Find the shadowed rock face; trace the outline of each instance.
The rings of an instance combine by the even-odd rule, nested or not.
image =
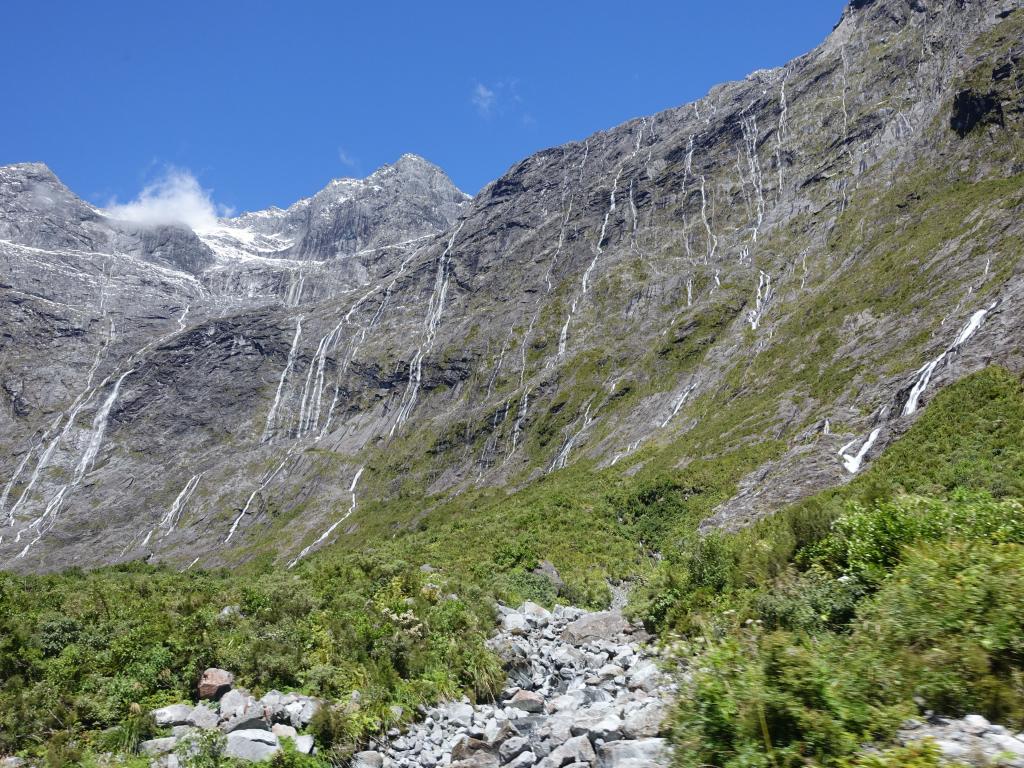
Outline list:
[[[74,197],[41,165],[0,168],[0,557],[5,567],[35,570],[146,557],[187,565],[229,563],[270,546],[284,565],[336,539],[358,543],[372,508],[378,525],[398,493],[454,494],[476,485],[521,485],[580,461],[632,471],[653,452],[671,450],[679,463],[752,445],[772,445],[771,454],[705,524],[732,528],[850,477],[908,428],[937,389],[993,361],[1021,371],[1020,246],[1024,232],[1021,144],[1021,3],[1007,0],[854,3],[822,46],[784,66],[716,87],[701,100],[524,158],[470,201],[435,167],[411,155],[363,180],[341,180],[289,208],[245,214],[204,232],[130,230]],[[1004,120],[978,120],[965,132],[950,123],[961,93],[992,93]]]

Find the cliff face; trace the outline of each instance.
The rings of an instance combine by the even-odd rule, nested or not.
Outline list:
[[[406,524],[393,499],[455,494],[475,486],[521,487],[577,461],[628,473],[655,456],[711,457],[745,446],[763,446],[763,461],[705,524],[732,528],[851,476],[908,428],[936,389],[992,361],[1020,371],[1024,177],[1022,122],[1024,10],[1009,0],[878,0],[852,3],[822,46],[785,66],[717,87],[699,101],[530,156],[468,202],[434,166],[410,156],[362,181],[342,180],[297,205],[221,221],[212,231],[128,228],[77,199],[41,165],[0,168],[0,393],[0,508],[3,567],[36,570],[147,557],[187,564],[231,562],[269,548],[283,564],[334,540],[360,543],[370,509],[378,524]]]

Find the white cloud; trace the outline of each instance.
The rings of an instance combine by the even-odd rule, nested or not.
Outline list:
[[[474,88],[472,93],[471,100],[480,115],[486,117],[490,116],[495,106],[497,99],[497,95],[495,91],[481,83],[477,83]]]
[[[217,224],[217,217],[231,215],[232,210],[213,202],[211,190],[203,189],[192,173],[184,169],[168,168],[163,177],[145,186],[134,201],[122,205],[112,200],[104,212],[112,218],[148,225],[163,225],[174,224],[185,225],[195,230],[209,229]]]

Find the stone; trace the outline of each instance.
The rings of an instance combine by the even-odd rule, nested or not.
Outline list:
[[[351,764],[351,768],[383,768],[384,762],[384,757],[380,752],[374,751],[364,751],[355,754],[352,759]]]
[[[511,634],[521,636],[527,634],[530,628],[526,617],[519,613],[511,613],[502,617],[502,630]]]
[[[487,742],[467,736],[461,736],[453,745],[451,755],[453,761],[464,761],[476,758],[478,754],[483,753],[494,758],[497,763],[497,758],[496,751]]]
[[[625,716],[622,729],[623,737],[630,739],[635,739],[658,736],[661,730],[661,726],[667,715],[667,708],[663,703],[656,701],[633,711]]]
[[[634,740],[622,740],[608,743],[601,746],[598,751],[603,765],[607,768],[653,768],[669,765],[669,754],[667,744],[667,740],[658,738]]]
[[[622,734],[623,721],[611,712],[588,714],[584,712],[577,713],[577,718],[571,727],[571,733],[575,736],[586,736],[592,741],[600,740],[605,741],[611,741],[619,739]]]
[[[234,689],[228,691],[222,695],[219,701],[219,712],[221,719],[232,717],[238,713],[244,711],[245,707],[254,700],[245,689]]]
[[[189,718],[193,709],[190,705],[182,704],[178,704],[157,709],[152,711],[151,714],[156,725],[160,727],[183,725],[189,724]]]
[[[559,768],[575,763],[594,764],[598,758],[587,736],[578,736],[569,739],[556,748],[546,757],[539,764],[545,768]]]
[[[280,723],[275,723],[270,728],[271,732],[280,739],[285,738],[290,738],[294,740],[297,736],[297,730],[292,726]]]
[[[240,730],[270,730],[270,722],[266,719],[264,708],[258,702],[249,701],[242,710],[235,710],[235,714],[220,722],[220,727],[223,732],[228,733]]]
[[[174,737],[165,737],[144,741],[139,744],[139,750],[144,754],[151,756],[157,756],[173,752],[178,743],[178,739]]]
[[[304,727],[310,724],[321,707],[321,701],[308,697],[302,697],[298,700],[301,705],[298,717],[299,725],[296,727]]]
[[[312,754],[314,746],[314,738],[312,735],[305,734],[295,736],[293,740],[297,751],[302,754]]]
[[[187,719],[187,723],[198,728],[207,730],[217,728],[219,720],[218,713],[204,704],[200,704],[192,709]]]
[[[975,714],[971,714],[963,717],[963,727],[970,733],[977,735],[983,734],[991,728],[991,724],[987,719],[980,715]]]
[[[473,707],[468,704],[460,702],[452,702],[448,704],[446,712],[449,719],[458,727],[463,727],[467,728],[472,725],[473,717]]]
[[[509,700],[509,706],[530,713],[539,713],[544,711],[544,697],[532,691],[520,690]]]
[[[530,746],[529,740],[521,736],[514,736],[504,741],[499,748],[499,756],[503,762],[508,762],[520,754],[529,750]]]
[[[570,623],[562,632],[562,638],[565,642],[578,646],[596,640],[614,641],[632,629],[619,611],[608,611],[583,615]]]
[[[198,684],[198,695],[200,699],[218,700],[223,694],[229,691],[234,681],[234,676],[231,672],[218,668],[208,668],[203,672]]]
[[[652,693],[657,690],[659,684],[662,678],[662,674],[655,663],[649,660],[643,660],[634,665],[629,674],[627,680],[628,687],[633,690],[640,689],[648,693]]]
[[[528,601],[522,607],[521,612],[526,618],[527,622],[531,625],[538,628],[546,627],[552,618],[551,613],[539,604]]]
[[[526,751],[521,753],[511,760],[504,764],[504,768],[527,768],[534,765],[537,761],[537,755],[532,751]]]
[[[252,730],[238,730],[228,733],[224,756],[254,762],[261,762],[270,760],[281,749],[277,735],[265,730],[250,729]]]

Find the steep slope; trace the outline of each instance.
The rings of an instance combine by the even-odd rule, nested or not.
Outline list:
[[[12,523],[0,546],[6,567],[37,569],[141,557],[216,566],[270,551],[284,565],[334,540],[359,547],[478,487],[521,488],[572,464],[627,474],[653,463],[673,468],[745,453],[722,468],[739,490],[715,509],[705,525],[736,527],[819,490],[846,482],[911,425],[936,389],[995,360],[1019,372],[1022,235],[1021,2],[1006,0],[978,2],[879,0],[853,3],[823,46],[785,66],[713,89],[703,100],[527,157],[467,204],[434,180],[417,181],[411,225],[372,235],[345,182],[291,208],[228,221],[198,238],[221,262],[200,273],[201,287],[181,275],[159,323],[129,346],[107,331],[111,319],[91,313],[92,343],[66,344],[53,356],[44,319],[33,343],[25,321],[6,320],[4,370],[9,480],[0,510]],[[32,281],[32,260],[64,258],[4,245],[10,273]],[[44,379],[73,378],[39,404],[26,399],[38,390],[37,359],[54,360]],[[70,425],[63,462],[44,461],[53,436]],[[417,217],[421,188],[438,194],[437,215]],[[171,307],[190,306],[191,290],[211,297],[178,324]],[[75,377],[56,359],[79,360]],[[396,210],[387,191],[379,211]],[[313,252],[326,261],[303,267]],[[428,235],[455,216],[445,233]]]

